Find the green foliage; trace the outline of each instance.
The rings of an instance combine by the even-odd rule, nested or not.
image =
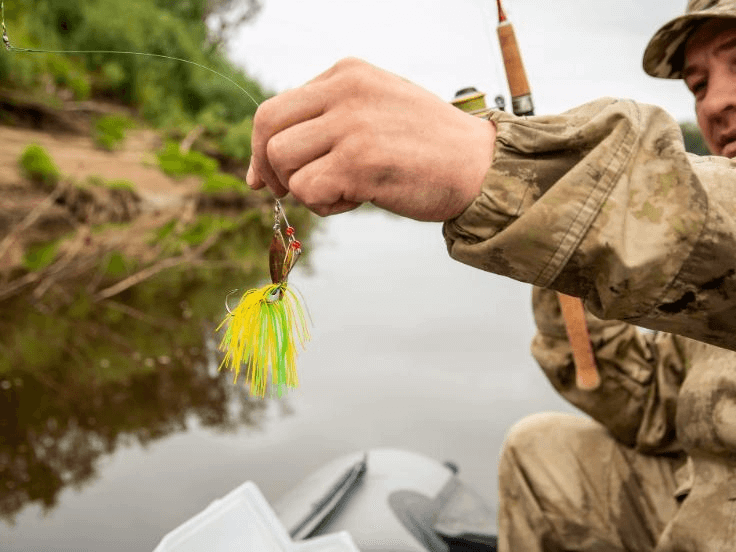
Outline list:
[[[225,173],[216,173],[211,175],[205,180],[200,189],[201,193],[206,194],[232,193],[232,192],[244,194],[249,191],[247,184],[240,179]]]
[[[105,275],[115,278],[123,277],[129,275],[134,270],[136,263],[132,260],[126,259],[122,253],[118,252],[113,252],[108,255],[104,269]]]
[[[170,140],[157,155],[160,167],[167,175],[174,177],[181,177],[192,174],[207,177],[215,173],[218,167],[217,161],[199,152],[191,150],[186,153],[182,153],[178,144]]]
[[[208,67],[232,79],[259,102],[266,98],[259,86],[225,58],[220,50],[203,47],[208,33],[204,17],[208,8],[207,0],[190,0],[183,2],[156,0],[122,3],[118,0],[25,0],[6,2],[6,20],[11,41],[17,46],[56,50],[97,50],[142,52],[175,57]],[[189,63],[167,59],[109,53],[65,55],[51,54],[0,55],[0,80],[2,86],[22,89],[41,88],[48,76],[60,86],[70,88],[79,100],[89,94],[115,98],[135,108],[153,124],[163,124],[171,120],[171,113],[180,110],[191,121],[196,120],[201,112],[218,103],[225,108],[217,115],[224,123],[236,123],[253,114],[257,106],[232,83],[208,70]]]
[[[48,71],[57,87],[70,89],[73,93],[76,100],[83,100],[89,98],[91,91],[91,87],[90,80],[83,65],[81,63],[61,54],[50,54],[46,57]]]
[[[220,103],[214,103],[204,108],[197,116],[197,122],[204,127],[209,134],[215,136],[224,134],[228,129],[229,126],[225,119],[227,112],[226,107]]]
[[[25,148],[19,160],[19,164],[22,172],[26,178],[49,187],[55,186],[59,181],[61,174],[59,169],[56,165],[53,160],[43,147],[37,144],[31,144]]]
[[[43,269],[50,265],[55,259],[58,253],[59,241],[53,241],[48,243],[35,244],[29,247],[25,253],[23,259],[23,264],[29,271],[38,271]]]
[[[105,93],[113,95],[124,92],[124,85],[126,81],[126,73],[121,64],[116,61],[108,61],[101,66],[96,76],[95,84],[95,88],[97,92],[105,94]]]
[[[251,138],[253,118],[247,117],[240,122],[229,127],[222,141],[221,150],[223,153],[235,159],[245,162],[250,158],[251,152]]]
[[[180,239],[189,245],[194,246],[198,245],[214,233],[228,230],[233,228],[237,224],[231,219],[224,216],[204,215],[200,215],[195,222],[188,226],[182,234]]]
[[[106,187],[112,190],[122,190],[134,192],[136,190],[136,186],[133,182],[123,179],[115,179],[104,182]]]
[[[155,230],[152,237],[148,243],[151,245],[161,242],[169,237],[174,231],[177,225],[177,220],[171,220]]]
[[[116,114],[101,117],[95,121],[93,135],[93,139],[98,146],[109,151],[113,150],[121,144],[125,137],[125,131],[136,126],[134,121],[125,115]]]
[[[106,185],[106,181],[100,175],[96,174],[91,174],[86,177],[85,182],[86,185],[96,187],[102,187]]]
[[[710,155],[710,152],[702,134],[696,124],[692,122],[681,122],[680,126],[683,136],[686,151],[699,155]]]
[[[95,174],[87,176],[83,184],[80,185],[82,188],[86,186],[95,187],[104,187],[113,190],[124,190],[134,192],[136,191],[136,187],[133,182],[123,179],[106,180],[99,175]]]

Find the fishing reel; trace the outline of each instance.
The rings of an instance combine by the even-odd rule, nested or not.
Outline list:
[[[493,99],[497,107],[493,108],[487,107],[485,98],[486,94],[478,90],[474,87],[467,87],[457,91],[454,98],[451,103],[463,111],[480,118],[487,118],[493,110],[498,110],[505,111],[505,100],[502,95],[498,95]]]

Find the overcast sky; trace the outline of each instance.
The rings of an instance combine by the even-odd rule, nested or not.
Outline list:
[[[489,94],[489,103],[500,92],[508,96],[495,30],[497,20],[495,0],[263,0],[264,8],[254,22],[244,26],[231,44],[231,58],[272,91],[280,91],[300,85],[329,67],[342,57],[356,56],[408,78],[449,101],[457,89],[473,85]],[[667,81],[646,76],[641,67],[643,50],[654,32],[668,20],[684,11],[686,1],[638,0],[504,0],[504,6],[516,30],[538,113],[556,113],[602,96],[626,97],[663,106],[678,120],[694,120],[692,99],[681,81]]]

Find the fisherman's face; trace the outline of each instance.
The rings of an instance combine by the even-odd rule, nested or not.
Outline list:
[[[736,19],[711,19],[702,25],[687,42],[685,52],[684,79],[689,89],[694,94],[697,121],[711,153],[731,158],[736,157]]]

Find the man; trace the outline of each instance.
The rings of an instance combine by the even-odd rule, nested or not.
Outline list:
[[[419,220],[442,220],[449,251],[457,260],[539,286],[534,297],[538,331],[532,352],[557,390],[598,422],[565,416],[540,415],[515,427],[505,445],[500,466],[499,550],[728,550],[736,547],[736,354],[670,334],[643,334],[623,321],[681,334],[736,350],[736,174],[728,158],[736,155],[736,0],[691,0],[686,13],[657,32],[645,54],[645,70],[657,77],[684,78],[695,97],[698,122],[713,153],[724,157],[696,158],[685,153],[678,125],[658,108],[617,100],[601,100],[558,116],[521,119],[498,111],[488,123],[471,118],[409,83],[356,60],[345,60],[303,87],[266,102],[256,115],[249,182],[254,189],[267,186],[279,196],[288,192],[322,215],[346,211],[365,201]],[[603,384],[594,392],[575,389],[570,350],[552,289],[583,297],[593,314],[588,321]]]
[[[598,422],[563,415],[545,414],[530,417],[512,429],[503,448],[500,467],[499,550],[620,550],[695,551],[736,550],[736,353],[670,334],[646,334],[625,323],[600,320],[590,315],[588,321],[604,385],[589,393],[575,389],[569,346],[555,295],[548,290],[536,288],[533,296],[538,331],[532,345],[532,352],[556,389]],[[691,1],[686,15],[668,24],[655,35],[645,52],[644,67],[651,76],[684,79],[695,98],[697,119],[711,152],[733,158],[736,152],[736,3]],[[712,283],[720,293],[729,293],[719,282]],[[652,145],[655,156],[660,145]]]

